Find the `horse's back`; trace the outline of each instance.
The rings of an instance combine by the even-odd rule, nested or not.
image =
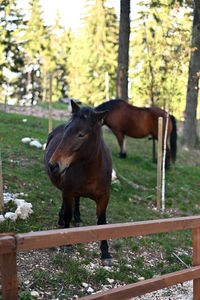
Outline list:
[[[143,108],[139,108],[131,105],[124,101],[120,101],[116,107],[109,111],[105,119],[105,124],[109,127],[114,131],[119,131],[128,136],[136,138],[146,137],[149,133],[148,122],[149,124],[149,113],[147,109]]]

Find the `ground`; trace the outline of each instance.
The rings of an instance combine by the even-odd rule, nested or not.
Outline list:
[[[38,299],[60,299],[58,295],[62,295],[63,286],[61,282],[57,298],[53,296],[54,287],[52,283],[48,284],[48,280],[44,282],[44,287],[37,287],[37,281],[43,280],[43,276],[39,276],[36,278],[32,276],[32,270],[39,269],[45,271],[50,269],[52,276],[52,282],[55,274],[62,273],[63,271],[55,265],[54,266],[50,263],[55,257],[56,253],[60,253],[62,250],[59,246],[54,252],[50,249],[45,249],[41,250],[24,252],[17,255],[17,259],[19,279],[19,285],[22,291],[25,290],[38,292]],[[192,282],[186,282],[182,284],[141,296],[134,299],[152,300],[157,299],[169,300],[170,299],[177,299],[186,300],[192,299]],[[19,113],[24,115],[28,115],[44,117],[48,118],[48,110],[41,107],[16,107],[8,106],[7,111],[11,113]],[[82,290],[88,290],[88,293],[91,293],[90,287],[96,292],[97,291],[104,290],[119,286],[118,280],[108,280],[108,284],[98,285],[91,287],[86,284],[82,283]],[[153,266],[163,253],[149,250],[144,252],[140,248],[140,254],[145,260],[149,262],[149,266]],[[91,273],[93,269],[108,268],[102,266],[99,258],[94,258],[86,267]],[[66,112],[62,110],[53,110],[53,117],[57,120],[64,120],[66,116],[69,117],[69,113],[66,108]],[[99,243],[90,243],[83,246],[88,251],[96,249],[97,254],[99,251]],[[78,249],[76,247],[72,255],[77,258],[77,261],[81,261],[82,257]],[[195,163],[200,163],[199,152],[197,150]],[[0,110],[4,110],[4,106],[0,106]],[[74,295],[72,299],[76,299],[76,295]],[[129,257],[131,260],[131,253],[129,253]],[[55,287],[58,291],[58,286]],[[143,278],[139,279],[143,281]],[[73,288],[73,283],[71,287]]]

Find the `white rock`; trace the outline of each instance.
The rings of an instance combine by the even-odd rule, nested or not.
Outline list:
[[[113,181],[117,179],[116,172],[113,168],[112,170],[112,179]]]
[[[128,264],[124,265],[128,268],[132,269],[132,265]]]
[[[36,291],[31,291],[31,296],[35,298],[38,298],[39,297],[39,293]]]
[[[24,138],[23,137],[21,141],[24,143],[30,143],[31,142],[31,138],[27,137]]]
[[[142,281],[146,278],[142,277],[139,277],[138,280],[140,281]]]
[[[17,214],[12,212],[8,212],[5,214],[5,218],[8,219],[10,219],[14,221],[17,219]]]
[[[25,123],[27,122],[27,119],[23,119],[22,122]]]
[[[107,278],[107,280],[110,284],[114,283],[114,279]]]
[[[9,201],[13,200],[13,198],[11,194],[9,193],[3,193],[4,204],[5,203],[6,205]]]
[[[36,140],[32,140],[34,141],[31,141],[29,145],[32,146],[36,147],[37,148],[42,148],[42,144],[38,141]]]
[[[0,215],[0,222],[6,221],[5,220],[5,219],[3,215]]]
[[[90,287],[87,289],[88,294],[89,293],[93,293],[94,291],[94,289]]]
[[[83,282],[80,284],[85,288],[87,288],[89,285],[87,283]]]

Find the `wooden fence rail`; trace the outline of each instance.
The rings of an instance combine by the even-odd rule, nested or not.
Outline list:
[[[191,217],[175,218],[139,222],[92,226],[66,229],[62,229],[27,233],[13,235],[13,234],[6,234],[0,235],[0,260],[1,266],[2,300],[13,300],[18,299],[17,265],[16,262],[16,253],[20,251],[38,249],[64,245],[68,244],[85,243],[99,240],[121,238],[172,231],[189,229],[193,229],[193,267],[161,276],[156,277],[136,283],[127,285],[123,287],[112,289],[110,291],[94,294],[81,298],[83,300],[90,300],[94,299],[105,300],[120,300],[127,299],[170,286],[190,280],[193,280],[193,300],[200,300],[200,216],[189,216]]]

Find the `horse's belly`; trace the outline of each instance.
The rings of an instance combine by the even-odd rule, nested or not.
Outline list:
[[[126,134],[128,136],[135,138],[143,138],[149,135],[150,134],[149,131],[141,129],[142,128],[130,128],[132,129],[127,129]]]

